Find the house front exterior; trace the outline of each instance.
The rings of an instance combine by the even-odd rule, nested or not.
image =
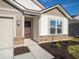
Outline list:
[[[28,1],[28,5],[27,3],[25,7],[25,2],[22,2],[22,0],[18,1],[19,0],[14,0],[10,1],[6,0],[5,2],[1,0],[0,3],[1,3],[0,8],[0,22],[4,24],[1,24],[0,25],[1,26],[3,27],[0,28],[5,29],[0,31],[2,33],[3,33],[2,37],[0,37],[0,39],[4,39],[5,41],[6,37],[7,39],[6,45],[7,43],[7,45],[2,46],[2,48],[10,46],[11,48],[13,44],[15,45],[13,46],[24,46],[25,42],[25,40],[30,39],[34,40],[34,41],[38,42],[38,44],[49,42],[60,41],[64,40],[68,40],[68,27],[69,19],[72,19],[70,15],[59,5],[57,5],[53,7],[47,9],[39,3],[37,4],[39,5],[35,4],[38,2],[35,0],[31,1],[32,0],[26,0]],[[34,5],[36,7],[31,6]],[[2,45],[4,43],[0,44]],[[4,42],[5,43],[3,40],[2,42]],[[31,3],[32,5],[30,5]],[[4,27],[2,26],[4,25]],[[6,28],[6,32],[5,30]],[[13,41],[14,43],[12,43]],[[28,8],[25,8],[26,7]],[[12,45],[9,45],[10,44]]]
[[[67,11],[66,13],[65,10],[59,5],[58,5],[54,6],[54,7],[44,11],[40,19],[39,20],[39,42],[41,43],[50,42],[59,41],[68,40],[68,24],[69,20],[67,19],[71,19],[67,13],[66,15]],[[65,14],[64,15],[64,13],[65,13]]]

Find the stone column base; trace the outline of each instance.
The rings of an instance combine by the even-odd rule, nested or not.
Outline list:
[[[24,44],[24,37],[15,37],[14,40],[14,45],[17,45]]]

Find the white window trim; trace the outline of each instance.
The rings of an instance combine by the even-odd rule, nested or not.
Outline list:
[[[62,27],[57,27],[57,21],[61,21],[62,23],[62,20],[56,18],[48,18],[49,22],[48,20],[48,34],[51,35],[59,35],[63,34],[63,28],[62,30],[63,26],[62,28],[63,23],[61,26]],[[56,30],[55,34],[50,34],[50,22],[51,20],[55,20],[56,19],[56,27],[55,27],[56,29],[55,32]],[[57,34],[57,28],[61,28],[61,33]]]

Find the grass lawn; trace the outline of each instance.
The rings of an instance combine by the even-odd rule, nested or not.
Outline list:
[[[74,46],[69,46],[68,49],[69,53],[70,53],[77,59],[79,59],[79,45],[72,45]]]
[[[76,41],[79,42],[79,38],[73,38],[75,37],[71,38],[72,41]]]
[[[79,59],[79,45],[71,45],[73,46],[69,46],[68,49],[69,53],[70,53],[77,59]],[[72,41],[74,41],[79,42],[79,38],[72,38],[71,42]]]

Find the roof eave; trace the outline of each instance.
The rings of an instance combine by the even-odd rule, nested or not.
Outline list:
[[[64,16],[70,20],[72,20],[72,18],[70,14],[59,4],[57,8],[64,14]]]
[[[70,20],[72,20],[72,18],[70,14],[59,4],[56,5],[47,9],[41,11],[41,13],[45,13],[46,11],[51,10],[55,8],[57,8],[64,16]]]
[[[20,11],[24,14],[28,13],[29,14],[33,14],[37,15],[41,14],[39,11],[35,10],[28,9],[24,10],[19,7],[13,3],[11,2],[13,1],[7,0],[2,0],[4,1],[13,7],[17,9],[19,10],[17,11]]]

